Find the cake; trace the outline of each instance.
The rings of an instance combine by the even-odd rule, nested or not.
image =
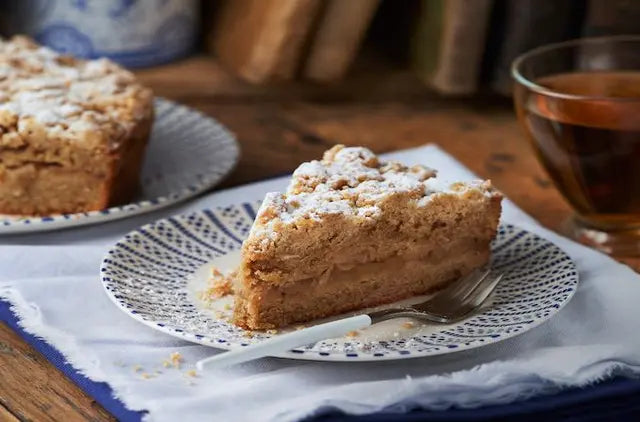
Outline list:
[[[488,181],[448,184],[437,177],[435,170],[422,166],[408,167],[397,162],[383,162],[367,148],[338,146],[326,151],[322,160],[304,163],[295,171],[286,193],[268,193],[262,203],[250,232],[242,247],[241,260],[235,287],[234,324],[253,330],[271,329],[388,303],[434,291],[486,264],[490,258],[490,242],[495,236],[501,211],[501,196]]]
[[[83,212],[101,209],[130,200],[137,190],[140,168],[153,117],[152,92],[138,83],[132,74],[106,59],[86,61],[59,54],[24,37],[15,37],[9,40],[0,40],[0,214],[41,215]]]

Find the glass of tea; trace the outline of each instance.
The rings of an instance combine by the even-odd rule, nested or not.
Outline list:
[[[575,210],[575,214],[565,225],[568,235],[610,254],[640,256],[640,36],[614,36],[609,37],[580,39],[545,46],[529,51],[515,60],[512,66],[512,75],[515,80],[514,97],[518,118],[542,164],[559,190]]]

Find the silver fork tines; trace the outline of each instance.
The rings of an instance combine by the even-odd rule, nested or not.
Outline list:
[[[476,270],[431,298],[421,303],[400,308],[392,308],[368,313],[373,323],[399,317],[408,317],[440,323],[449,323],[461,320],[480,307],[491,294],[501,279],[503,274],[485,268]]]

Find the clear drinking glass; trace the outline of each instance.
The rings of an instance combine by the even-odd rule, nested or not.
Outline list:
[[[640,255],[640,36],[613,36],[609,37],[580,39],[536,48],[517,58],[512,65],[512,75],[515,81],[514,98],[518,118],[538,157],[558,189],[572,206],[576,214],[564,225],[568,235],[608,253],[635,256]]]

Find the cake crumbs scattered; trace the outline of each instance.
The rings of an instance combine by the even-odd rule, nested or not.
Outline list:
[[[415,327],[415,323],[408,321],[409,322],[405,322],[402,324],[403,328],[409,329]]]
[[[164,360],[166,361],[163,361],[162,365],[164,366],[162,367],[168,368],[172,365],[171,364],[168,360]]]
[[[169,359],[172,366],[178,368],[180,367],[180,364],[183,360],[182,355],[178,352],[174,352],[170,354],[170,358]]]
[[[210,287],[197,293],[198,298],[207,305],[210,305],[212,301],[233,294],[233,281],[237,275],[237,271],[233,270],[224,275],[218,268],[214,266],[211,271],[211,277],[209,281]]]
[[[270,329],[265,331],[267,332],[265,333],[273,335],[275,334],[278,334],[279,331],[276,329]]]
[[[136,372],[141,372],[143,369],[144,368],[140,365],[136,365],[133,367],[133,371]]]
[[[196,371],[192,369],[193,370],[186,371],[185,374],[190,377],[195,377],[193,378],[197,377],[197,373]]]
[[[147,379],[154,378],[154,375],[147,373],[142,373],[141,376],[143,379]]]
[[[236,271],[231,271],[225,275],[216,268],[214,267],[212,274],[211,281],[211,288],[208,290],[211,294],[213,298],[220,298],[229,295],[233,295],[233,280],[237,275]]]
[[[227,303],[227,304],[224,305],[224,309],[227,310],[231,310],[232,308],[232,306],[231,305]]]
[[[351,331],[346,334],[347,337],[357,337],[359,334],[359,332],[354,330],[355,331]]]
[[[246,330],[243,334],[243,337],[249,338],[253,338],[254,336],[253,332],[247,331]]]

